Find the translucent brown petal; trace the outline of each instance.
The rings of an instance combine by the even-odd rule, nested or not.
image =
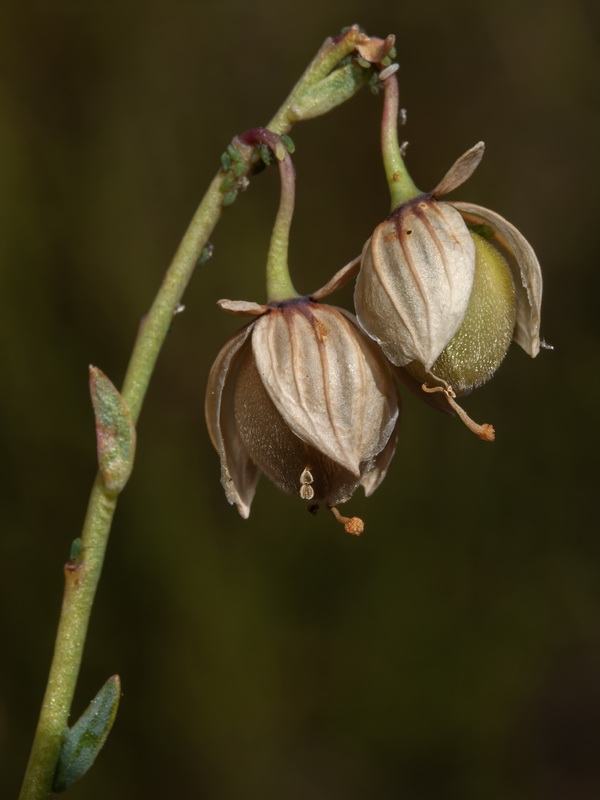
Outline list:
[[[473,173],[479,164],[483,156],[485,147],[484,142],[479,142],[460,157],[455,162],[431,194],[436,197],[447,194],[462,185]]]
[[[330,306],[322,306],[303,299],[274,309],[255,323],[252,339],[253,352],[258,373],[270,398],[288,427],[297,437],[359,478],[361,462],[372,458],[382,450],[389,437],[398,413],[396,391],[386,363],[377,349],[364,335],[348,315]]]
[[[347,282],[358,274],[360,267],[361,256],[358,256],[342,268],[322,287],[310,295],[311,299],[316,300],[321,300],[344,286]]]
[[[240,352],[251,346],[248,338],[255,323],[251,323],[239,332],[222,348],[209,373],[205,402],[205,416],[210,438],[219,455],[221,463],[221,479],[228,501],[236,506],[241,516],[247,519],[261,469],[253,463],[239,435],[233,411],[234,390]]]
[[[229,313],[244,316],[259,316],[265,313],[269,310],[268,306],[255,303],[251,301],[235,301],[227,299],[222,299],[217,301],[217,305],[223,310]]]
[[[280,489],[302,499],[334,505],[348,499],[359,485],[360,478],[294,434],[268,394],[257,370],[252,348],[248,347],[241,352],[234,391],[234,410],[237,429],[243,443],[255,462],[269,479]]]
[[[363,250],[362,261],[355,292],[355,306],[360,324],[380,345],[386,355],[395,365],[403,366],[414,360],[420,361],[428,370],[459,328],[467,307],[473,284],[475,264],[475,248],[469,231],[460,214],[449,204],[423,197],[400,206],[388,219],[378,226]]]
[[[387,472],[390,463],[395,452],[397,442],[400,419],[399,415],[393,430],[384,448],[371,462],[364,470],[361,480],[361,484],[367,497],[371,495],[378,487],[383,480]]]

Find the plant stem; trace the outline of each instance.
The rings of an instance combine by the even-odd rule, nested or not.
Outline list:
[[[47,686],[19,800],[44,800],[52,789],[52,782],[76,686],[92,606],[101,571],[118,495],[108,493],[98,473],[92,488],[82,533],[82,549],[79,557],[65,565],[65,587],[61,612]],[[131,413],[133,421],[137,421],[155,364],[185,289],[213,230],[220,217],[223,206],[223,171],[219,172],[213,180],[190,224],[168,269],[155,299],[140,328],[124,381],[122,393]],[[296,97],[330,73],[353,50],[360,36],[357,28],[352,28],[342,37],[327,40],[267,127],[279,134],[289,131],[294,121],[292,110]],[[245,178],[254,163],[255,153],[251,151],[245,155]]]
[[[142,405],[155,364],[180,302],[202,252],[219,219],[222,208],[222,194],[220,190],[222,176],[220,172],[214,179],[192,220],[177,250],[149,312],[143,321],[123,383],[122,394],[130,410],[134,424],[138,420]]]
[[[278,161],[281,183],[280,201],[271,237],[266,268],[267,298],[269,302],[282,301],[299,296],[292,283],[289,271],[288,260],[289,236],[295,201],[295,172],[290,156],[280,136],[268,129],[254,128],[240,135],[237,140],[247,145],[266,144]]]
[[[61,614],[55,642],[55,649],[39,721],[20,798],[43,798],[49,792],[62,741],[62,734],[67,725],[69,711],[77,680],[90,613],[103,561],[111,523],[117,499],[116,495],[108,496],[98,474],[93,486],[83,527],[81,558],[65,564],[65,586]]]
[[[381,143],[384,166],[390,193],[392,210],[413,197],[417,196],[421,193],[412,180],[406,168],[398,142],[398,126],[399,92],[396,75],[392,74],[384,81],[385,93],[382,117]]]
[[[298,296],[290,278],[288,262],[289,236],[295,201],[295,177],[294,168],[289,153],[286,152],[283,160],[279,161],[281,184],[280,202],[270,241],[266,268],[267,294],[268,302],[279,301]]]
[[[25,778],[19,800],[43,799],[51,789],[51,784],[77,681],[90,614],[100,575],[118,496],[107,493],[99,473],[93,485],[81,537],[82,555],[75,571],[70,570],[70,561],[65,568],[65,591],[49,678]],[[138,419],[144,397],[159,353],[181,298],[202,251],[220,216],[222,206],[221,173],[213,181],[191,222],[168,269],[162,284],[139,332],[125,378],[122,393],[135,423]]]

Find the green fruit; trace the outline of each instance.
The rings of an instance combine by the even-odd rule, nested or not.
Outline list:
[[[411,375],[420,381],[429,383],[444,382],[459,394],[481,385],[491,378],[504,358],[512,341],[516,316],[515,292],[510,269],[506,260],[494,245],[478,234],[471,231],[476,253],[476,262],[473,288],[464,318],[456,334],[435,361],[430,373],[426,372],[422,364],[414,360],[406,368]]]

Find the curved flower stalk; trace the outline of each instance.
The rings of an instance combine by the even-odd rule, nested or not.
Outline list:
[[[449,405],[482,439],[493,440],[493,427],[474,424],[453,399],[490,379],[502,361],[513,338],[533,358],[540,349],[539,327],[542,285],[541,270],[533,249],[516,228],[497,213],[473,204],[438,200],[469,178],[483,157],[484,145],[480,142],[458,159],[434,190],[423,195],[414,185],[407,174],[396,142],[388,130],[397,113],[397,84],[394,75],[386,80],[386,102],[382,141],[394,207],[389,217],[379,225],[363,248],[354,302],[360,324],[379,344],[392,363],[408,371],[408,382],[417,381],[425,392],[442,392]]]
[[[398,415],[398,399],[391,368],[377,346],[364,334],[351,313],[317,302],[355,274],[358,262],[352,262],[324,287],[309,297],[298,297],[290,281],[287,266],[287,240],[293,207],[293,169],[287,152],[279,162],[282,176],[282,198],[272,238],[267,267],[269,302],[266,306],[242,301],[219,301],[223,310],[257,317],[224,345],[210,372],[204,409],[211,439],[221,459],[222,481],[228,501],[235,504],[241,516],[247,519],[260,473],[266,474],[280,489],[311,503],[314,509],[322,502],[331,509],[347,500],[360,484],[369,496],[383,479],[395,448]],[[267,130],[242,137],[248,145],[258,136],[279,158],[278,139]],[[357,518],[346,518],[336,513],[349,533],[361,533],[364,524]]]

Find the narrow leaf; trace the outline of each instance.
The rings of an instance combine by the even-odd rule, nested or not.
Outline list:
[[[106,488],[109,492],[119,493],[125,486],[132,470],[135,452],[136,434],[130,412],[122,396],[102,371],[95,367],[90,366],[90,391],[95,417],[99,468]]]
[[[93,764],[104,744],[115,720],[121,692],[120,678],[117,674],[109,678],[76,723],[65,732],[54,778],[53,790],[57,792],[64,791],[75,781],[84,775]]]

